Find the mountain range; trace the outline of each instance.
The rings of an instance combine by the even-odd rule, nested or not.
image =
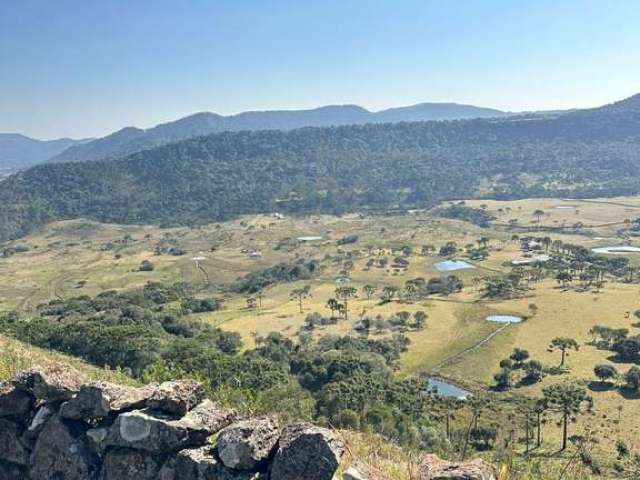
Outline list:
[[[147,129],[127,127],[101,138],[76,141],[68,139],[41,141],[18,135],[0,134],[0,169],[16,170],[47,161],[59,162],[93,160],[119,157],[153,147],[195,136],[205,135],[225,131],[258,130],[288,130],[303,127],[335,126],[353,124],[411,121],[448,120],[505,116],[505,112],[493,109],[453,103],[424,103],[416,105],[373,112],[355,105],[344,105],[328,106],[307,110],[250,111],[228,116],[207,112],[198,113]]]
[[[75,140],[67,138],[46,141],[30,138],[20,134],[0,133],[0,173],[7,172],[24,168],[43,162],[59,154],[69,147],[83,143],[88,140]]]
[[[337,213],[356,210],[428,207],[444,200],[471,198],[588,197],[640,194],[640,94],[623,101],[599,108],[556,114],[448,121],[384,123],[303,128],[290,130],[229,131],[195,137],[143,150],[117,159],[43,164],[13,175],[0,183],[0,239],[16,238],[49,221],[85,217],[105,222],[189,225],[220,220],[241,214],[280,211],[292,213],[321,212]]]

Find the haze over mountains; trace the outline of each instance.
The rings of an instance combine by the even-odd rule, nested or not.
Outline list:
[[[79,144],[87,140],[75,140],[67,138],[46,141],[30,138],[20,134],[0,133],[0,174],[4,171],[9,171],[21,169],[43,162],[60,153],[71,146]]]
[[[335,105],[306,110],[251,111],[229,116],[224,116],[208,112],[201,112],[147,129],[127,127],[102,138],[76,141],[68,139],[41,141],[18,135],[0,134],[0,169],[15,170],[25,168],[49,160],[55,162],[92,160],[121,156],[163,144],[195,136],[227,131],[278,129],[287,130],[303,127],[320,126],[334,126],[354,124],[409,121],[448,120],[505,116],[505,112],[493,109],[453,103],[424,103],[416,105],[372,112],[355,105]]]
[[[0,184],[0,239],[15,238],[51,220],[85,217],[107,222],[188,225],[209,222],[243,214],[280,210],[292,213],[352,211],[358,209],[378,209],[427,207],[444,200],[467,198],[589,197],[640,194],[640,94],[623,101],[599,108],[552,115],[526,115],[442,122],[369,123],[364,125],[214,133],[158,146],[117,159],[95,162],[46,163],[11,176]]]

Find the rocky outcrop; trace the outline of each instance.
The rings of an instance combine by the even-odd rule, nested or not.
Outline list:
[[[73,369],[50,366],[42,369],[29,369],[18,374],[12,381],[12,383],[16,389],[29,393],[38,400],[47,403],[70,399],[77,393],[86,379],[81,373]]]
[[[68,369],[29,369],[17,375],[10,383],[0,384],[0,480],[291,480],[328,480],[333,479],[345,447],[332,431],[303,423],[286,426],[282,430],[274,417],[240,419],[236,411],[222,407],[205,398],[203,386],[194,381],[176,381],[136,389],[104,382],[87,382],[78,372]]]
[[[162,383],[154,392],[148,402],[149,407],[166,412],[180,415],[184,415],[203,400],[205,396],[205,391],[203,387],[200,383],[190,380],[181,380]]]
[[[344,451],[344,445],[331,431],[304,423],[299,423],[285,427],[279,440],[279,444],[270,471],[272,479],[283,480],[296,480],[304,478],[320,480],[331,480],[339,464]]]
[[[218,456],[226,467],[238,470],[255,470],[260,466],[266,464],[277,445],[279,436],[279,428],[277,420],[271,416],[237,422],[221,431],[218,437],[216,448]]]
[[[144,388],[132,388],[106,382],[97,382],[81,386],[79,393],[61,406],[61,416],[68,419],[89,421],[103,419],[113,412],[120,412],[135,408],[143,407],[154,393],[156,387],[152,385]]]
[[[480,459],[476,459],[466,462],[449,462],[440,458],[436,455],[427,455],[422,462],[419,468],[419,480],[496,480],[496,472],[493,466]]]

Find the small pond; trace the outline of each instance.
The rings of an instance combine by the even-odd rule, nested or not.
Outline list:
[[[522,322],[523,318],[519,316],[511,315],[490,315],[486,317],[486,320],[493,322],[502,323],[518,323]]]
[[[459,270],[470,269],[474,269],[474,266],[464,261],[458,260],[448,260],[439,262],[434,265],[437,270],[441,272],[446,272]]]
[[[560,206],[556,206],[553,208],[558,209],[570,210],[574,210],[578,207],[575,206],[567,205],[558,205]]]
[[[610,254],[621,254],[636,253],[640,253],[640,247],[630,246],[613,246],[611,247],[602,247],[594,248],[591,250],[595,253]]]
[[[453,397],[461,399],[465,399],[472,394],[468,391],[438,378],[429,378],[427,382],[427,387],[431,390],[435,389],[439,395],[446,397]]]
[[[296,240],[303,241],[316,241],[321,240],[324,238],[321,236],[301,236],[296,238],[298,239]]]

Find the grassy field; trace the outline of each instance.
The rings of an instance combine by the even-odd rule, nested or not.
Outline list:
[[[246,348],[253,348],[256,337],[277,331],[295,338],[307,314],[317,312],[328,315],[327,300],[333,297],[337,279],[346,269],[352,285],[359,289],[359,297],[350,302],[350,319],[314,330],[315,337],[329,333],[356,335],[354,324],[363,314],[389,316],[400,311],[425,311],[429,316],[425,330],[406,332],[412,342],[401,358],[399,376],[435,373],[458,380],[465,385],[485,387],[491,383],[499,363],[515,346],[529,350],[532,357],[551,367],[559,362],[559,353],[547,351],[550,340],[558,335],[576,338],[582,347],[568,358],[569,371],[562,375],[547,376],[541,384],[516,389],[516,394],[539,396],[541,388],[555,382],[577,380],[589,388],[594,364],[606,362],[611,354],[588,345],[590,328],[596,324],[633,329],[631,312],[640,308],[640,287],[636,284],[607,283],[600,293],[563,290],[551,279],[533,286],[527,298],[501,301],[483,301],[475,285],[480,278],[510,271],[509,262],[521,256],[519,241],[512,240],[513,232],[505,225],[514,220],[522,228],[538,229],[536,209],[544,212],[539,225],[556,229],[540,234],[589,247],[615,245],[626,242],[640,247],[640,238],[620,234],[626,220],[640,217],[640,197],[590,200],[534,199],[510,202],[469,201],[468,206],[482,207],[497,217],[493,226],[483,229],[466,222],[434,218],[424,212],[393,216],[316,216],[278,219],[267,216],[253,216],[193,229],[108,225],[82,220],[59,222],[5,246],[26,245],[28,251],[0,259],[0,310],[16,309],[27,317],[39,303],[59,297],[93,295],[108,289],[133,289],[151,280],[168,282],[185,281],[198,287],[198,295],[222,298],[225,307],[217,312],[197,315],[201,320],[241,334]],[[442,259],[436,255],[420,255],[421,245],[430,244],[438,248],[451,239],[460,246],[475,243],[482,235],[489,238],[490,257],[469,270],[455,273],[466,283],[462,292],[445,298],[437,296],[418,302],[367,300],[360,290],[364,284],[402,287],[409,278],[442,276],[433,265]],[[594,414],[581,418],[573,430],[577,433],[586,427],[597,428],[603,438],[602,451],[608,451],[619,437],[638,449],[640,399],[622,397],[616,390],[591,391],[595,402]],[[260,309],[247,309],[247,296],[229,293],[228,285],[245,274],[301,258],[319,260],[321,272],[309,281],[277,284],[265,289]],[[528,315],[531,302],[538,306],[537,314],[523,323],[505,326],[484,320],[489,313]],[[304,301],[302,313],[288,295],[294,288],[310,285],[312,297]],[[407,269],[390,268],[400,248],[407,245],[413,248]],[[545,437],[555,446],[559,430],[552,421],[545,426]],[[156,267],[151,273],[137,270],[141,261],[150,259]],[[583,226],[579,233],[565,233],[560,227],[579,223]],[[340,246],[335,242],[348,235],[358,235],[357,242]],[[209,284],[195,265],[194,257],[206,257],[200,262],[208,274]],[[366,266],[370,260],[389,259],[387,267]],[[305,242],[295,240],[302,236],[320,236],[321,240]],[[167,247],[180,249],[183,255],[166,254]],[[633,263],[640,265],[640,255],[631,256]],[[616,365],[619,371],[625,371],[629,365]],[[617,422],[619,406],[622,423]]]

